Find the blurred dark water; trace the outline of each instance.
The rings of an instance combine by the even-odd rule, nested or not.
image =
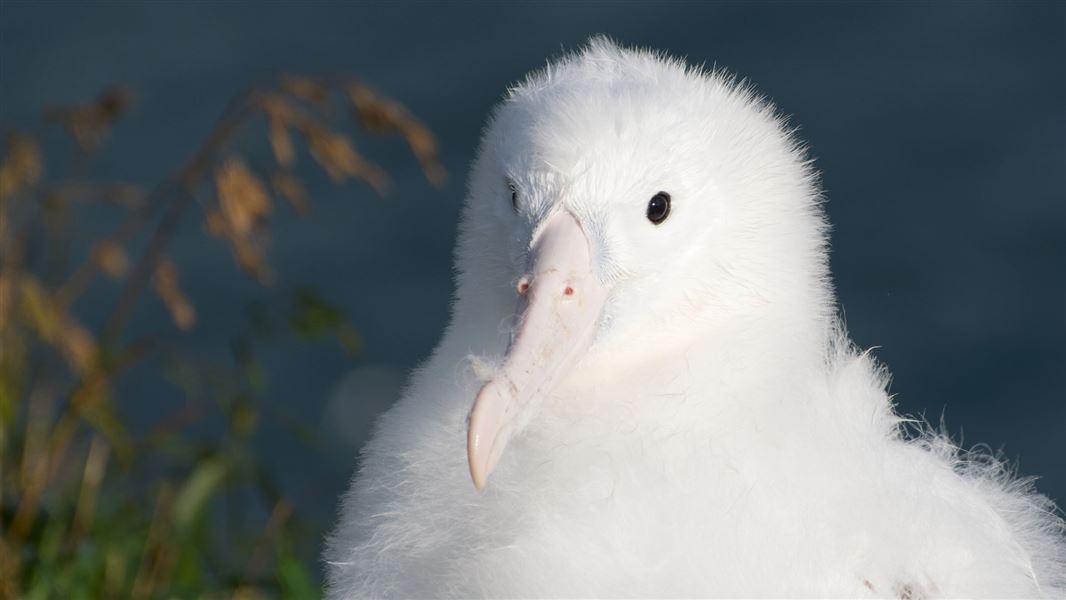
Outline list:
[[[113,81],[134,84],[141,94],[140,109],[120,125],[93,169],[102,174],[150,184],[190,157],[230,98],[246,86],[280,72],[357,74],[407,104],[438,135],[451,181],[442,192],[430,188],[400,144],[368,139],[364,146],[399,182],[394,196],[382,201],[361,185],[334,187],[323,178],[311,180],[315,211],[306,219],[280,219],[274,226],[273,262],[283,283],[311,286],[347,310],[367,344],[361,357],[348,357],[329,344],[276,344],[265,351],[272,404],[316,426],[325,454],[313,452],[271,424],[260,442],[277,472],[311,518],[328,524],[374,416],[394,400],[407,370],[425,358],[443,332],[451,290],[451,252],[465,175],[486,114],[511,82],[595,33],[731,69],[752,81],[794,119],[823,173],[833,231],[832,269],[853,338],[889,365],[900,410],[946,426],[968,446],[982,441],[1020,463],[1021,473],[1041,476],[1038,489],[1066,503],[1066,46],[1066,5],[1059,3],[558,3],[538,4],[486,3],[22,3],[0,3],[0,123],[29,127],[43,105],[82,101]],[[242,305],[263,293],[235,269],[223,244],[205,240],[195,219],[182,227],[173,252],[201,319],[188,347],[207,358],[225,359],[229,337],[240,327]],[[180,392],[140,370],[118,391],[131,417],[144,422],[181,402]],[[151,300],[136,315],[132,328],[165,329],[166,314]],[[96,285],[85,318],[98,321],[115,295],[110,285]],[[101,232],[107,215],[87,210],[80,223],[86,233]]]

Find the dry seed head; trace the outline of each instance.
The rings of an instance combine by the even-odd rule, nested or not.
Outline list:
[[[128,257],[123,248],[118,244],[112,241],[105,240],[98,243],[93,251],[93,258],[102,271],[113,278],[119,278],[126,274],[129,268],[130,262]]]
[[[295,150],[288,132],[288,128],[299,116],[296,111],[282,95],[273,93],[265,93],[256,96],[256,104],[266,117],[268,128],[268,136],[275,158],[279,165],[286,167],[291,166],[295,159]]]
[[[263,253],[248,237],[233,237],[231,240],[235,257],[239,265],[255,278],[260,283],[264,285],[271,285],[274,279],[274,275],[267,265]]]
[[[427,178],[436,186],[442,186],[445,180],[445,172],[439,160],[436,140],[426,127],[419,121],[399,102],[380,96],[367,86],[356,83],[346,87],[347,96],[354,116],[366,129],[378,133],[387,133],[393,131],[399,131],[420,163]]]
[[[237,235],[247,235],[271,210],[270,198],[266,187],[247,167],[239,158],[232,158],[216,172],[215,180],[219,203],[223,216]]]
[[[164,303],[175,325],[182,330],[190,330],[195,323],[196,319],[195,308],[180,289],[178,271],[176,265],[169,259],[164,258],[158,264],[155,271],[155,290]]]
[[[268,120],[268,134],[270,143],[276,160],[278,164],[283,167],[291,167],[295,160],[295,150],[284,121],[272,118]]]
[[[7,135],[7,149],[3,162],[0,166],[0,199],[5,199],[38,181],[43,173],[44,167],[40,147],[35,139],[20,133],[12,132]]]
[[[305,133],[312,155],[334,181],[342,181],[347,177],[363,179],[377,191],[382,193],[388,186],[388,177],[381,168],[371,163],[358,153],[350,140],[346,136],[316,126],[306,128]]]
[[[371,89],[364,85],[356,83],[348,86],[346,90],[354,115],[367,130],[377,133],[386,133],[393,130],[398,129],[398,123],[402,118],[403,108],[397,103],[380,97]]]
[[[286,75],[281,78],[279,85],[281,90],[298,98],[315,104],[324,105],[329,102],[329,90],[327,86],[320,82],[305,76],[291,75]]]
[[[110,122],[115,120],[121,114],[128,111],[132,107],[136,100],[135,94],[129,88],[117,87],[113,87],[104,91],[97,99],[94,106],[102,118]]]
[[[270,119],[276,120],[282,123],[287,124],[295,118],[295,111],[286,98],[282,95],[274,93],[260,93],[255,98],[256,104],[263,113]]]
[[[105,90],[98,98],[87,104],[70,107],[63,107],[46,111],[46,118],[60,123],[84,152],[91,152],[100,144],[110,131],[114,123],[121,114],[129,110],[134,102],[134,95],[129,89],[116,87]]]

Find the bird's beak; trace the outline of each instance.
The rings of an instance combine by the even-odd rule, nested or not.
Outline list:
[[[608,291],[592,273],[589,241],[576,218],[566,210],[552,216],[539,231],[533,242],[528,269],[517,285],[518,299],[512,336],[503,364],[495,376],[480,389],[470,413],[467,449],[471,475],[476,488],[483,489],[511,437],[527,424],[540,401],[581,357],[591,343]]]

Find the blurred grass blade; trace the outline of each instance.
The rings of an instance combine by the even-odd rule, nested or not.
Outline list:
[[[229,472],[230,466],[225,460],[217,456],[212,456],[201,462],[194,470],[189,478],[181,488],[174,502],[173,515],[174,525],[179,534],[190,531],[203,514],[210,499],[218,490]]]

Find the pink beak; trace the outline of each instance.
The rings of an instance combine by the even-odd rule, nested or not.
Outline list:
[[[564,211],[551,217],[534,240],[527,274],[520,279],[517,288],[519,298],[516,310],[515,329],[502,366],[493,379],[484,385],[477,396],[470,414],[467,446],[470,471],[475,486],[481,491],[511,438],[528,423],[535,409],[590,345],[607,295],[606,289],[592,274],[589,242],[572,213]]]

